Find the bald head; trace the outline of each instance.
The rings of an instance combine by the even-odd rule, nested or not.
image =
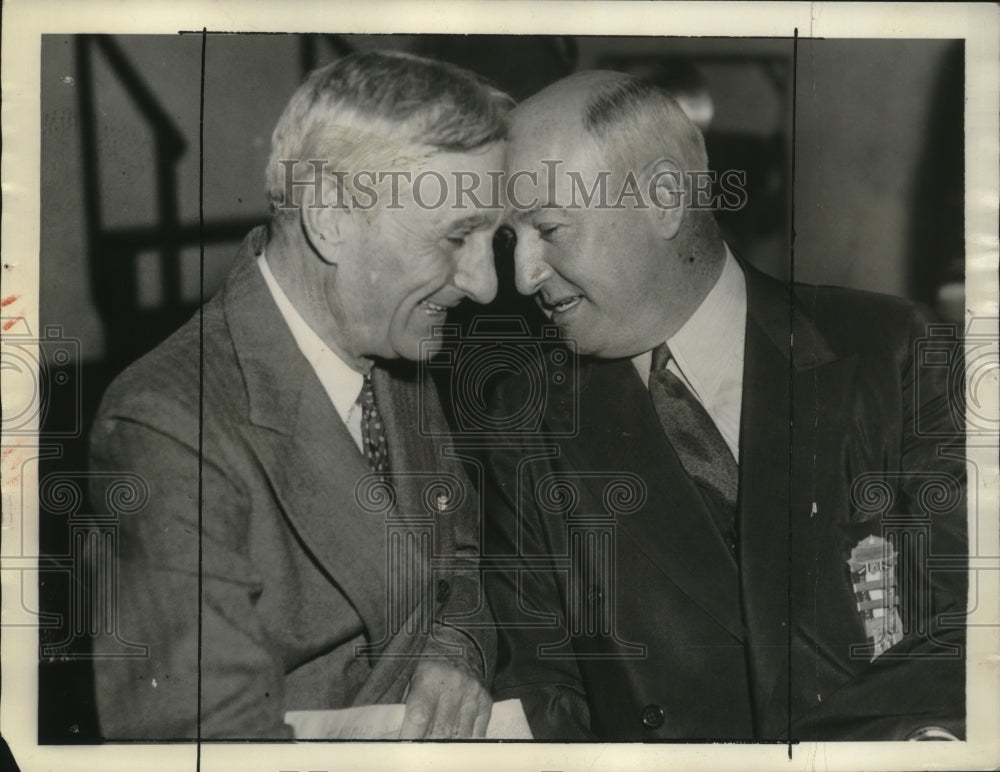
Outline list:
[[[567,118],[574,117],[582,120],[586,107],[592,99],[595,93],[603,92],[630,78],[626,74],[610,71],[593,70],[580,72],[556,81],[519,104],[512,112],[515,126],[527,126],[534,122],[558,118]]]
[[[638,171],[646,164],[659,157],[671,158],[685,172],[706,170],[708,166],[703,136],[668,92],[630,75],[609,71],[585,71],[560,80],[539,92],[518,106],[512,114],[512,135],[547,135],[560,144],[591,143],[617,172]]]
[[[515,230],[515,284],[522,294],[535,296],[541,310],[587,355],[616,358],[647,351],[671,337],[698,307],[720,274],[726,251],[711,209],[691,204],[696,173],[708,171],[702,135],[670,96],[657,87],[625,74],[596,71],[576,74],[559,81],[531,97],[513,111],[507,157],[508,224]]]

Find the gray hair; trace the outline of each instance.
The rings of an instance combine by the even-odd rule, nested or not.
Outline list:
[[[409,147],[420,146],[451,152],[471,151],[507,138],[506,118],[514,100],[475,74],[454,65],[400,52],[369,51],[353,53],[313,72],[291,98],[272,133],[272,148],[267,170],[267,196],[273,214],[289,210],[277,208],[284,202],[287,171],[281,160],[294,160],[306,172],[298,172],[307,178],[312,172],[306,161],[323,158],[339,171],[350,173],[377,159],[389,164]]]
[[[668,92],[654,84],[632,76],[625,76],[597,87],[584,106],[583,124],[586,131],[600,142],[610,160],[621,164],[620,168],[638,171],[638,166],[649,158],[643,157],[654,150],[666,152],[687,171],[709,169],[703,135]]]
[[[630,172],[638,173],[643,165],[661,155],[671,158],[685,174],[709,171],[708,158],[703,134],[669,93],[657,85],[630,75],[599,85],[586,101],[582,118],[584,129],[598,143],[606,157],[622,174]],[[685,218],[684,239],[694,249],[698,249],[700,244],[718,241],[721,237],[714,212],[708,209],[689,209]],[[725,252],[717,251],[717,258],[709,261],[712,265],[724,257]],[[688,197],[692,196],[689,176],[686,182]]]

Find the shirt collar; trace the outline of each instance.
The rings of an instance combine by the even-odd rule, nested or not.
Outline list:
[[[313,369],[341,419],[346,422],[362,388],[364,376],[345,363],[312,329],[295,308],[274,277],[263,253],[257,259],[258,265],[267,286],[299,349]]]
[[[746,287],[743,273],[728,248],[722,273],[712,289],[690,318],[667,343],[672,355],[697,396],[706,404],[714,401],[716,394],[734,378],[741,382],[742,376],[746,318]]]
[[[734,380],[741,383],[742,377],[747,305],[745,276],[727,245],[723,269],[715,284],[689,319],[667,342],[677,366],[695,395],[704,404],[709,405],[725,385]],[[644,382],[648,382],[651,352],[645,352],[632,359]]]

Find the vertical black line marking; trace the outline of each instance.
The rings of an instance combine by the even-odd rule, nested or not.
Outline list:
[[[790,268],[788,291],[789,295],[789,423],[788,494],[789,509],[787,522],[788,532],[786,621],[786,644],[788,668],[787,679],[788,684],[787,705],[788,759],[792,760],[793,750],[792,723],[792,658],[791,654],[792,628],[791,610],[792,598],[791,580],[792,572],[792,496],[793,478],[794,400],[794,349],[793,316],[795,270],[795,199],[797,87],[798,49],[798,28],[796,27],[793,34],[792,107],[790,186]]]
[[[203,576],[202,572],[203,554],[203,431],[204,409],[204,309],[203,301],[204,291],[205,230],[204,225],[204,141],[205,83],[207,28],[203,28],[202,35],[200,78],[198,198],[199,202],[199,373],[198,432],[198,554],[198,630],[197,653],[197,688],[196,771],[200,772],[201,752],[202,692]]]

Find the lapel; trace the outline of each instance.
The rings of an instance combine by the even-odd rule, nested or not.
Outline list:
[[[580,470],[628,471],[637,474],[646,485],[646,502],[638,511],[620,516],[619,528],[644,551],[652,564],[737,639],[743,639],[735,564],[698,493],[663,433],[646,388],[630,360],[590,361],[581,371],[581,415],[585,417],[581,440],[563,444],[570,467]],[[584,482],[598,502],[603,499],[603,482],[584,474]],[[618,572],[631,571],[635,563],[621,559]]]
[[[299,351],[256,265],[255,255],[261,253],[266,239],[263,227],[248,235],[224,290],[224,312],[246,388],[249,411],[248,438],[284,514],[301,541],[357,611],[372,641],[382,640],[386,628],[384,560],[370,558],[384,554],[384,516],[362,511],[355,498],[355,485],[369,470],[311,367]]]
[[[373,386],[389,440],[391,478],[401,515],[431,517],[434,521],[434,554],[452,554],[454,547],[456,521],[478,521],[477,500],[468,477],[458,461],[446,455],[442,438],[448,438],[448,425],[430,374],[410,362],[399,361],[383,364],[373,369]],[[447,505],[440,508],[436,506],[438,493],[447,495]]]
[[[780,727],[787,724],[788,637],[798,631],[791,611],[798,596],[811,592],[803,572],[808,572],[811,553],[825,545],[806,542],[812,502],[817,496],[817,478],[832,471],[817,468],[817,439],[828,434],[830,427],[844,426],[845,395],[851,394],[856,362],[854,357],[839,358],[830,348],[807,314],[806,302],[790,294],[789,287],[742,264],[747,281],[748,315],[746,333],[741,423],[739,528],[740,532],[740,579],[755,711],[760,721],[772,714]]]

